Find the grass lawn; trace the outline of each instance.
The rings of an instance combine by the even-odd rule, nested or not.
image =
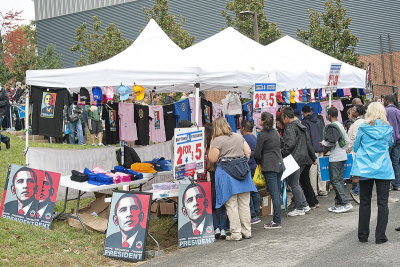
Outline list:
[[[57,221],[53,223],[53,229],[49,230],[0,218],[0,266],[102,266],[106,265],[113,266],[131,266],[137,264],[121,261],[112,260],[103,256],[102,257],[103,243],[106,234],[95,232],[86,232],[86,235],[79,229],[71,227],[64,221]],[[4,188],[7,172],[8,165],[13,164],[24,165],[25,159],[22,153],[25,147],[25,141],[11,135],[11,149],[7,150],[3,144],[0,153],[0,187]],[[149,232],[158,240],[162,249],[166,252],[177,249],[177,229],[172,229],[168,235],[166,231],[172,222],[172,216],[166,216],[156,219],[151,219]],[[84,146],[57,144],[47,144],[31,143],[31,146],[74,148],[76,149],[89,148],[92,146]],[[154,249],[155,245],[149,238],[147,241],[147,249]],[[56,206],[56,212],[60,212],[63,203],[59,202]],[[0,189],[0,200],[4,192]],[[87,204],[91,199],[81,201]]]

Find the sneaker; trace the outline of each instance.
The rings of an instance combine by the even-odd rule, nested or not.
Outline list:
[[[229,241],[240,241],[243,239],[241,238],[233,238],[231,234],[230,236],[226,236],[226,240]]]
[[[304,210],[303,209],[299,210],[300,209],[294,209],[294,210],[288,213],[288,216],[294,217],[295,216],[301,216],[306,214]]]
[[[281,224],[275,223],[272,221],[269,223],[264,224],[264,228],[267,229],[278,229],[282,228]]]
[[[222,239],[226,239],[227,235],[226,237],[226,231],[223,229],[222,228],[220,235],[220,237],[218,238]]]
[[[92,143],[92,146],[96,146],[96,144],[94,143]]]
[[[219,228],[216,228],[214,232],[215,233],[215,237],[216,239],[220,238],[221,232]]]
[[[391,190],[396,191],[400,191],[400,187],[392,186]]]
[[[303,208],[305,213],[309,213],[311,210],[312,209],[308,206],[307,206]]]
[[[318,194],[318,196],[323,197],[327,197],[328,196],[328,192],[326,191],[320,191]]]
[[[350,194],[354,201],[355,202],[358,204],[360,204],[360,196],[355,193],[351,191],[350,190]]]
[[[320,206],[320,204],[316,204],[316,205],[309,208],[314,209],[321,207]]]
[[[397,198],[389,197],[388,200],[389,203],[394,203],[399,201],[399,198]]]
[[[259,217],[258,217],[253,217],[255,218],[251,218],[251,224],[256,224],[262,221],[261,220]]]
[[[345,211],[344,206],[331,206],[333,207],[329,207],[328,210],[330,212],[336,212],[341,213],[337,211],[345,212],[346,210]]]
[[[103,143],[99,143],[98,146],[104,146],[104,144]]]
[[[345,211],[349,211],[353,209],[353,205],[350,203],[347,204],[343,207],[347,210]]]

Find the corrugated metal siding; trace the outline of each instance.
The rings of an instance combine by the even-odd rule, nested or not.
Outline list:
[[[105,7],[134,1],[138,0],[34,0],[35,8],[35,18],[37,21],[69,14],[85,11],[98,8]]]
[[[78,54],[70,52],[70,47],[75,44],[75,29],[84,22],[88,22],[91,26],[91,17],[98,16],[102,21],[104,26],[113,23],[122,31],[124,37],[133,40],[138,36],[140,32],[148,22],[143,12],[143,7],[150,8],[154,5],[154,1],[144,0],[139,0],[132,2],[110,6],[62,16],[41,20],[36,22],[37,34],[40,53],[49,43],[56,43],[57,52],[61,54],[65,67],[73,67],[78,59]],[[189,0],[170,0],[170,13],[175,15],[179,14],[186,18],[186,22],[183,27],[196,37],[196,42],[204,39],[218,32],[225,27],[225,19],[219,14],[224,8],[228,0],[215,0],[211,1]]]
[[[364,55],[380,53],[379,46],[379,35],[385,35],[384,42],[386,52],[387,50],[387,39],[386,35],[390,33],[392,44],[393,51],[400,51],[400,1],[396,0],[344,0],[343,3],[347,11],[347,15],[352,18],[352,22],[350,26],[352,31],[359,39],[359,43],[357,47],[357,52]],[[309,22],[309,14],[307,9],[310,8],[320,12],[324,10],[324,4],[325,0],[265,0],[265,8],[267,15],[271,21],[278,23],[279,27],[283,33],[295,38],[297,37],[296,32],[297,28],[304,30],[308,28]]]
[[[83,22],[91,22],[91,17],[96,15],[103,21],[104,25],[115,23],[122,32],[124,37],[134,40],[147,22],[143,13],[143,7],[152,8],[154,0],[137,0],[124,3],[51,18],[37,21],[38,40],[40,52],[48,43],[55,43],[58,51],[61,55],[66,67],[73,67],[79,55],[71,53],[69,49],[74,43],[75,29]],[[400,1],[394,0],[344,0],[344,4],[348,11],[348,15],[353,19],[351,26],[352,31],[361,39],[356,51],[363,55],[379,53],[379,35],[385,35],[384,42],[387,51],[386,33],[391,35],[392,51],[400,51]],[[220,13],[225,7],[228,0],[170,0],[170,12],[176,15],[180,14],[186,18],[184,28],[196,37],[196,43],[218,32],[227,26],[225,20]],[[283,33],[296,38],[296,30],[299,28],[303,30],[308,28],[309,14],[307,9],[311,8],[320,12],[324,10],[324,0],[265,0],[265,10],[270,20],[277,23]],[[75,6],[70,5],[71,9],[63,8],[67,10],[85,10],[94,5],[95,1],[74,0]],[[41,0],[45,5],[46,10],[56,9],[54,5],[46,5],[51,1]],[[106,0],[108,4],[121,2],[123,0]]]

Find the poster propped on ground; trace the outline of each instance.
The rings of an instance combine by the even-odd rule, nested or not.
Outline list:
[[[0,208],[0,215],[5,218],[50,229],[54,213],[54,206],[59,186],[60,174],[16,165],[9,165],[8,173]]]
[[[178,233],[179,247],[186,247],[210,244],[215,241],[214,231],[212,217],[211,182],[199,182],[201,183],[181,184],[179,190]]]
[[[330,181],[329,166],[329,157],[322,157],[318,159],[319,161],[319,167],[321,175],[321,181]],[[345,163],[343,178],[345,179],[349,179],[350,178],[350,174],[353,162],[353,158],[352,154],[347,154],[347,159]]]
[[[204,127],[198,127],[194,128],[175,128],[175,133],[173,141],[174,143],[174,155],[175,155],[173,164],[174,176],[175,179],[182,179],[186,177],[193,177],[195,173],[204,173]]]
[[[131,191],[114,191],[112,197],[110,213],[104,246],[104,256],[131,261],[140,261],[144,260],[145,256],[146,239],[149,219],[149,210],[152,194],[150,193],[135,192]]]

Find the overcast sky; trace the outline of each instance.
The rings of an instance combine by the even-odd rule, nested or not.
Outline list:
[[[34,20],[35,16],[34,11],[34,4],[33,0],[0,0],[0,11],[3,15],[7,12],[11,10],[16,11],[22,11],[21,18],[25,19],[19,23],[22,24],[28,24],[30,20]]]

